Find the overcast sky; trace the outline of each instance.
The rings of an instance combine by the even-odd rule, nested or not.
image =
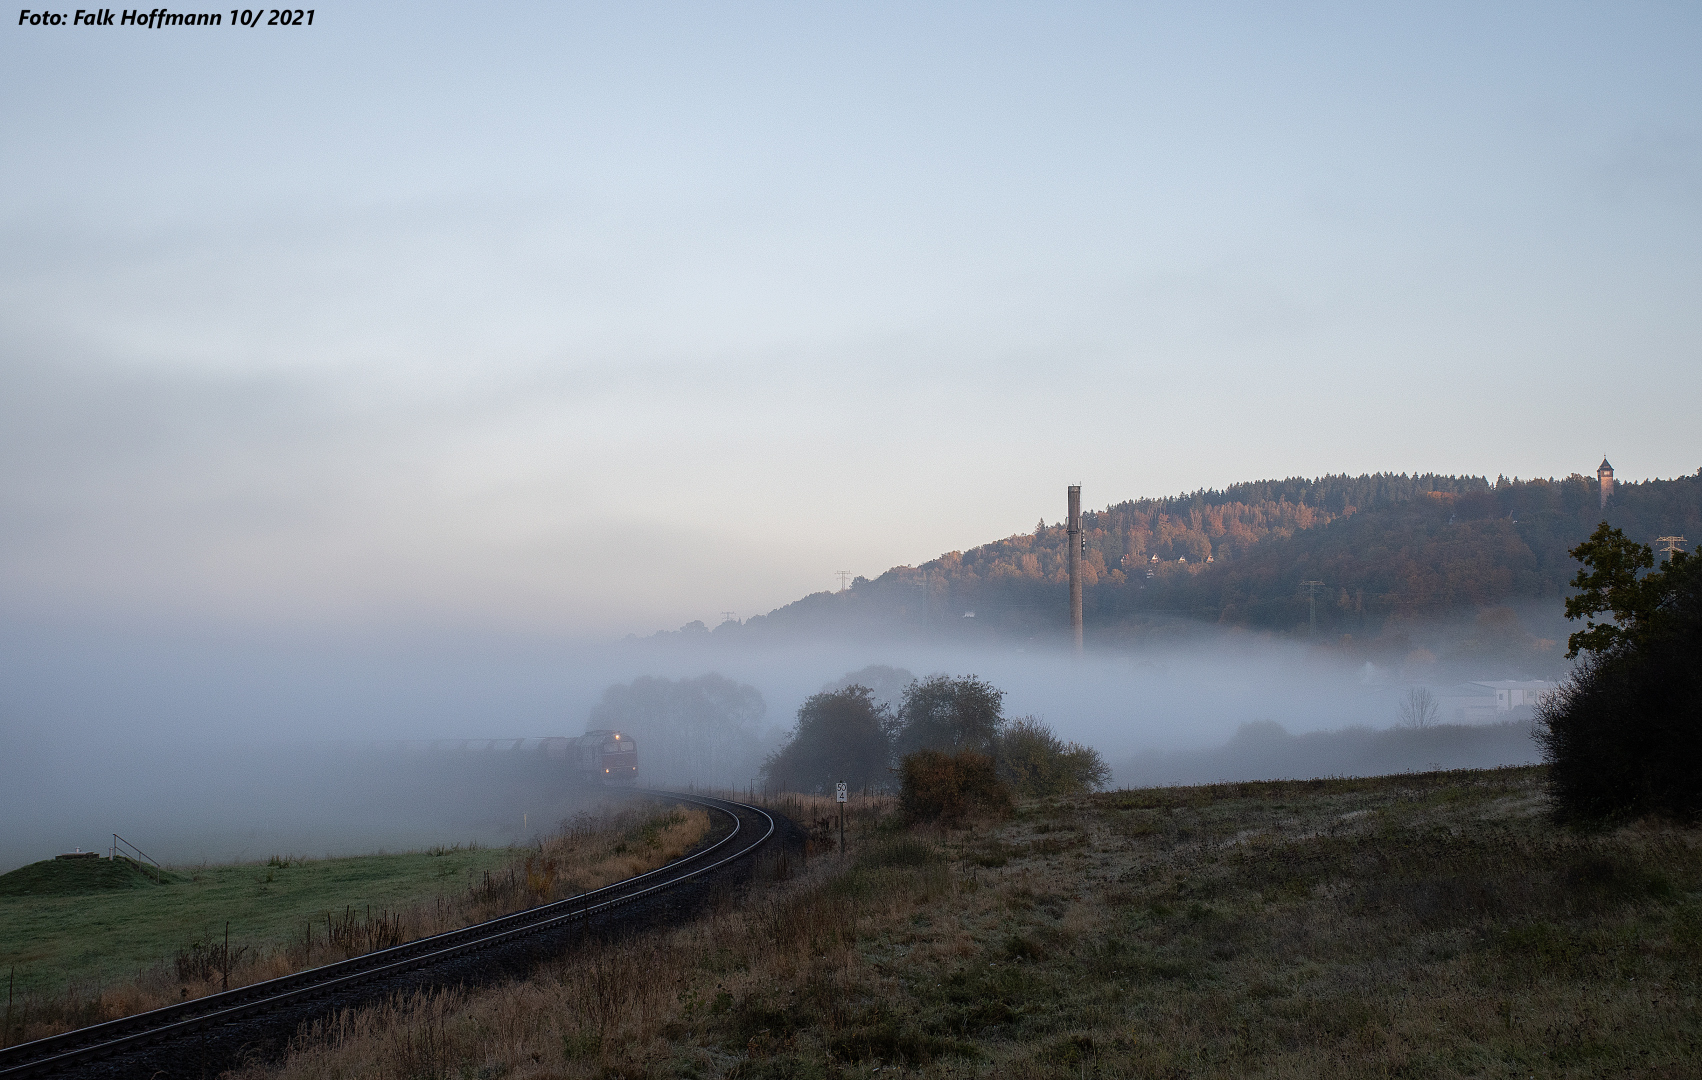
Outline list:
[[[607,635],[757,613],[833,584],[836,569],[869,575],[1057,520],[1072,480],[1090,505],[1258,478],[1376,470],[1565,475],[1610,456],[1623,479],[1675,475],[1702,467],[1702,6],[1673,4],[901,4],[331,5],[307,29],[0,28],[0,604],[84,620],[351,627],[430,623]]]

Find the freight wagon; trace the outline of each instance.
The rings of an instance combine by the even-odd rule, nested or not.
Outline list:
[[[594,784],[631,783],[637,779],[638,757],[634,740],[628,733],[612,730],[595,730],[578,737],[547,737],[543,738],[403,740],[394,744],[409,753],[456,754],[498,763],[549,762],[552,768],[562,768],[575,779]]]

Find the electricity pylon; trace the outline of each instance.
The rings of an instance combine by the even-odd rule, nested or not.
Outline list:
[[[1307,586],[1310,606],[1310,622],[1309,637],[1315,637],[1316,629],[1316,604],[1315,587],[1324,586],[1324,582],[1315,580],[1301,581],[1301,584]]]

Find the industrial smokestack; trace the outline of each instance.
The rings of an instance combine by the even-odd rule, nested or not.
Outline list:
[[[1068,514],[1067,521],[1070,610],[1074,649],[1077,656],[1083,653],[1083,598],[1081,576],[1081,562],[1084,545],[1081,516],[1080,485],[1068,486]]]

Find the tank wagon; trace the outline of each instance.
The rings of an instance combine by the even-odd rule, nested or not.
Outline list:
[[[541,738],[404,740],[396,744],[406,752],[434,754],[462,754],[497,762],[517,763],[540,760],[565,765],[567,773],[578,781],[597,784],[632,783],[637,778],[638,760],[635,741],[628,733],[606,729],[591,731],[580,737],[547,737]]]

